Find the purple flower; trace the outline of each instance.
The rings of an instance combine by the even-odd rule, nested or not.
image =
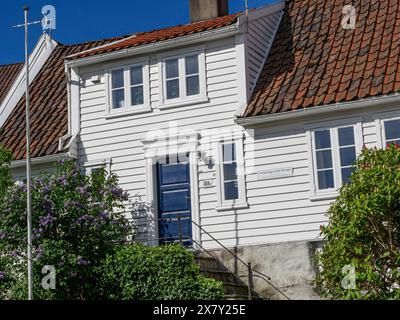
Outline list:
[[[16,251],[12,251],[10,254],[10,256],[15,258],[16,256],[17,258],[18,254]]]
[[[47,216],[40,218],[39,223],[40,226],[44,227],[52,224],[57,219],[50,214],[47,215]]]
[[[113,187],[110,189],[110,193],[114,196],[119,197],[123,196],[123,190],[120,188],[116,187]]]
[[[80,265],[87,266],[85,265],[90,265],[91,262],[87,260],[84,260],[83,257],[79,256],[77,258],[77,264]]]
[[[106,211],[102,211],[102,213],[101,211],[99,215],[100,217],[100,218],[104,219],[108,219],[109,217],[109,213]]]
[[[2,232],[0,232],[0,240],[2,240],[6,239],[6,233]]]
[[[0,281],[4,280],[6,276],[6,273],[2,271],[0,271]]]

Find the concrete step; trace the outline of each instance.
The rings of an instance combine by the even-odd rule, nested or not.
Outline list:
[[[243,284],[243,281],[233,274],[231,272],[227,271],[212,270],[200,269],[201,273],[205,276],[209,278],[212,278],[219,281],[226,283]]]
[[[217,260],[211,257],[204,257],[198,256],[196,257],[195,258],[195,262],[199,265],[200,269],[205,270],[225,271],[228,271],[224,265],[223,265]]]
[[[217,260],[211,257],[196,256],[195,261],[199,265],[201,273],[206,277],[214,279],[223,283],[224,291],[225,298],[229,300],[249,300],[248,291],[248,285],[240,278],[232,273],[223,265]],[[263,298],[256,292],[252,290],[252,299],[257,300],[262,300]]]

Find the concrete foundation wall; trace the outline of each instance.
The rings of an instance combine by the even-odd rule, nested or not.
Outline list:
[[[297,300],[319,299],[318,288],[314,287],[313,283],[316,273],[316,268],[314,260],[314,254],[317,249],[322,247],[322,242],[318,241],[314,242],[302,241],[297,242],[288,242],[248,246],[238,247],[231,249],[235,254],[245,262],[252,264],[253,269],[271,277],[271,283],[282,291],[291,299]],[[247,271],[243,264],[225,250],[213,250],[212,254],[219,258],[230,270],[243,277],[243,280],[247,282]],[[271,299],[286,299],[285,297],[265,281],[255,276],[254,279],[254,289],[265,297]]]

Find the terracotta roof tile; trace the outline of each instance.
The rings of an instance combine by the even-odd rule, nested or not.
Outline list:
[[[22,62],[16,64],[4,65],[0,65],[0,104],[2,103],[9,90],[17,77],[23,66]]]
[[[99,54],[103,54],[147,44],[159,42],[206,31],[220,28],[234,24],[242,13],[237,13],[229,15],[186,25],[182,25],[146,32],[137,33],[119,41],[97,48],[96,48],[76,54],[68,56],[67,59],[71,60],[93,56]]]
[[[68,105],[64,64],[64,60],[66,56],[79,52],[84,48],[96,47],[119,39],[119,37],[105,40],[89,42],[75,45],[58,45],[53,52],[33,82],[30,87],[31,99],[31,147],[32,157],[39,157],[56,154],[58,150],[58,142],[61,137],[67,134],[68,130]],[[19,160],[25,158],[25,97],[23,97],[13,111],[0,130],[0,144],[12,152],[15,160]],[[0,96],[3,91],[3,84],[1,80],[4,73],[3,67],[0,66]],[[22,66],[16,64],[14,68],[14,73]]]
[[[356,29],[347,31],[341,27],[342,7],[350,3],[346,0],[287,0],[284,16],[244,117],[259,116],[327,104],[355,100],[367,97],[392,94],[400,91],[400,0],[357,0],[351,1],[357,12]]]

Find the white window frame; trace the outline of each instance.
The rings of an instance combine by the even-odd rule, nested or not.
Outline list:
[[[386,137],[385,122],[395,120],[400,120],[400,113],[395,111],[387,111],[389,112],[379,113],[374,115],[376,128],[377,128],[377,143],[379,148],[386,148]]]
[[[245,172],[244,149],[244,132],[230,137],[224,137],[214,142],[215,159],[217,179],[217,202],[216,211],[223,211],[239,209],[244,209],[249,207],[247,200],[246,189]],[[223,162],[223,144],[235,144],[236,155],[238,190],[238,199],[232,200],[225,200],[225,193],[224,182],[225,182]]]
[[[354,129],[354,133],[356,153],[356,158],[362,153],[363,141],[362,118],[351,118],[343,120],[344,119],[327,122],[306,124],[305,126],[307,139],[308,153],[311,180],[310,195],[309,199],[312,201],[323,200],[328,200],[336,198],[338,194],[338,191],[342,185],[342,177],[340,161],[340,149],[338,135],[338,129],[352,126]],[[332,161],[335,187],[333,188],[321,190],[318,189],[318,177],[316,161],[315,134],[316,131],[322,131],[324,130],[329,130],[330,132],[331,139]]]
[[[164,109],[208,102],[209,100],[207,95],[206,80],[206,70],[205,51],[205,47],[201,46],[193,49],[176,51],[171,53],[159,55],[159,71],[160,99],[159,108]],[[186,88],[186,72],[185,57],[198,55],[199,65],[199,94],[188,96]],[[166,76],[166,61],[173,59],[178,59],[179,71],[179,85],[180,97],[173,99],[167,99],[166,84],[167,79]]]
[[[149,63],[149,59],[139,59],[123,64],[113,64],[108,66],[105,73],[106,77],[106,118],[117,117],[123,115],[131,115],[149,112],[152,111],[150,99],[150,86]],[[143,89],[144,103],[141,105],[131,105],[131,89],[130,68],[139,66],[142,66],[143,74]],[[112,97],[112,71],[120,69],[124,69],[124,84],[125,106],[121,108],[113,108]]]
[[[107,172],[107,176],[110,176],[111,172],[112,159],[111,158],[107,158],[105,159],[97,160],[84,163],[83,166],[84,169],[86,174],[89,175],[91,174],[93,169],[96,169],[105,168],[106,172]]]

